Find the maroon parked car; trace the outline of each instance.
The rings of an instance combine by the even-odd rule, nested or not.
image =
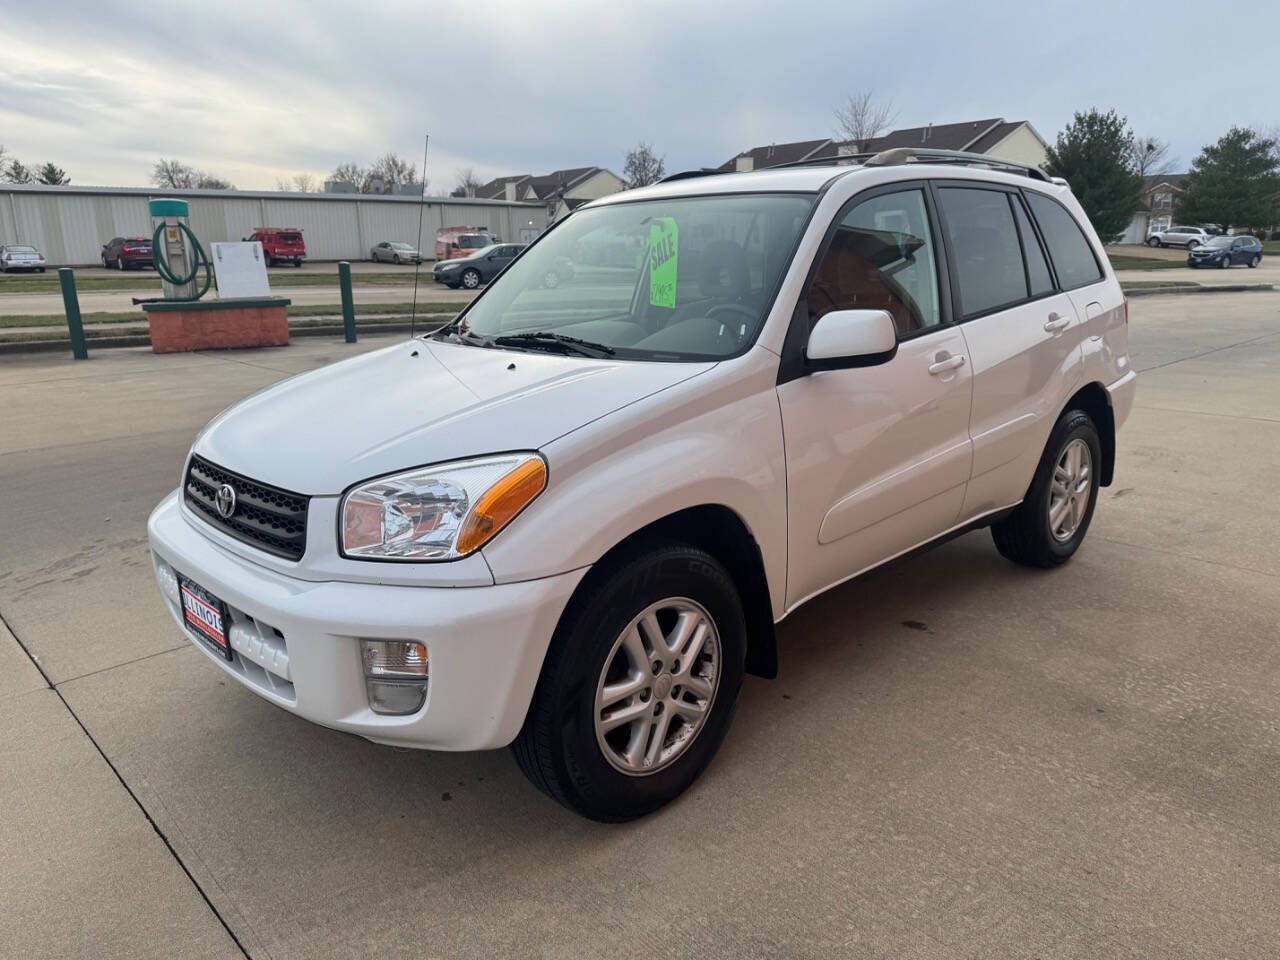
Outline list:
[[[101,256],[104,267],[114,267],[120,270],[133,269],[149,269],[153,267],[152,243],[150,238],[142,237],[126,238],[116,237],[104,245]]]

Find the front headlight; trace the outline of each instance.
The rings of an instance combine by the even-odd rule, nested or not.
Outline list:
[[[341,511],[341,552],[354,559],[425,561],[455,560],[482,547],[545,489],[547,478],[546,462],[537,453],[517,453],[486,457],[423,468],[369,481],[349,491],[343,499]]]

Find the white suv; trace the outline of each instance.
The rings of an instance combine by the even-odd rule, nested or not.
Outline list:
[[[1208,241],[1211,237],[1208,232],[1198,227],[1174,226],[1169,228],[1151,233],[1148,237],[1146,243],[1153,247],[1182,246],[1193,249]]]
[[[440,331],[286,380],[222,412],[195,438],[179,488],[155,509],[148,527],[157,578],[169,609],[194,643],[231,677],[288,712],[383,743],[454,751],[512,746],[521,768],[540,789],[588,817],[612,821],[640,816],[679,795],[707,765],[726,733],[744,674],[775,675],[774,625],[811,597],[917,547],[975,527],[991,526],[997,550],[1017,563],[1048,568],[1070,559],[1086,534],[1100,487],[1112,481],[1118,429],[1134,400],[1125,301],[1101,246],[1069,190],[1031,171],[1006,172],[953,156],[918,157],[900,152],[868,162],[677,179],[588,203],[534,242],[462,315]],[[546,290],[543,276],[564,259],[574,262],[574,281]]]

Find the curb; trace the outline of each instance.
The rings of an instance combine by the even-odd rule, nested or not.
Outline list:
[[[58,339],[0,342],[0,355],[69,350],[71,346],[69,338]],[[369,335],[385,332],[390,333],[429,332],[443,326],[443,322],[429,320],[411,325],[407,322],[392,322],[375,324],[363,329],[357,323],[357,333]],[[85,342],[88,349],[151,346],[150,336],[146,334],[110,337],[90,338]],[[340,323],[336,325],[312,325],[289,328],[290,338],[334,335],[343,336],[345,331]]]
[[[1181,286],[1171,285],[1167,287],[1140,288],[1126,291],[1121,283],[1125,296],[1130,298],[1157,295],[1204,294],[1242,292],[1265,292],[1274,290],[1274,284],[1268,283],[1256,284],[1232,284]]]

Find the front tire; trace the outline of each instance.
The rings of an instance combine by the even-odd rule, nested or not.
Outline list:
[[[469,269],[462,274],[461,281],[464,288],[471,290],[479,287],[481,279],[480,275],[475,269]]]
[[[1152,236],[1147,241],[1147,245],[1154,248],[1163,246],[1159,238]]]
[[[551,270],[546,272],[543,279],[543,287],[547,289],[554,289],[558,287],[560,282],[559,273],[555,270]]]
[[[643,816],[670,802],[690,786],[710,762],[729,728],[743,676],[746,646],[745,621],[738,592],[727,571],[714,557],[690,545],[669,542],[641,549],[608,570],[592,571],[598,581],[579,593],[564,614],[552,640],[525,722],[512,748],[519,767],[536,786],[565,806],[595,821],[618,822]]]
[[[1075,408],[1063,414],[1055,425],[1025,499],[1009,516],[991,527],[993,539],[999,552],[1013,562],[1032,567],[1051,568],[1066,562],[1077,550],[1087,532],[1096,504],[1102,458],[1100,442],[1096,427],[1087,413]]]
[[[1229,269],[1232,264],[1230,255],[1225,255],[1220,262],[1219,265],[1221,269]]]

